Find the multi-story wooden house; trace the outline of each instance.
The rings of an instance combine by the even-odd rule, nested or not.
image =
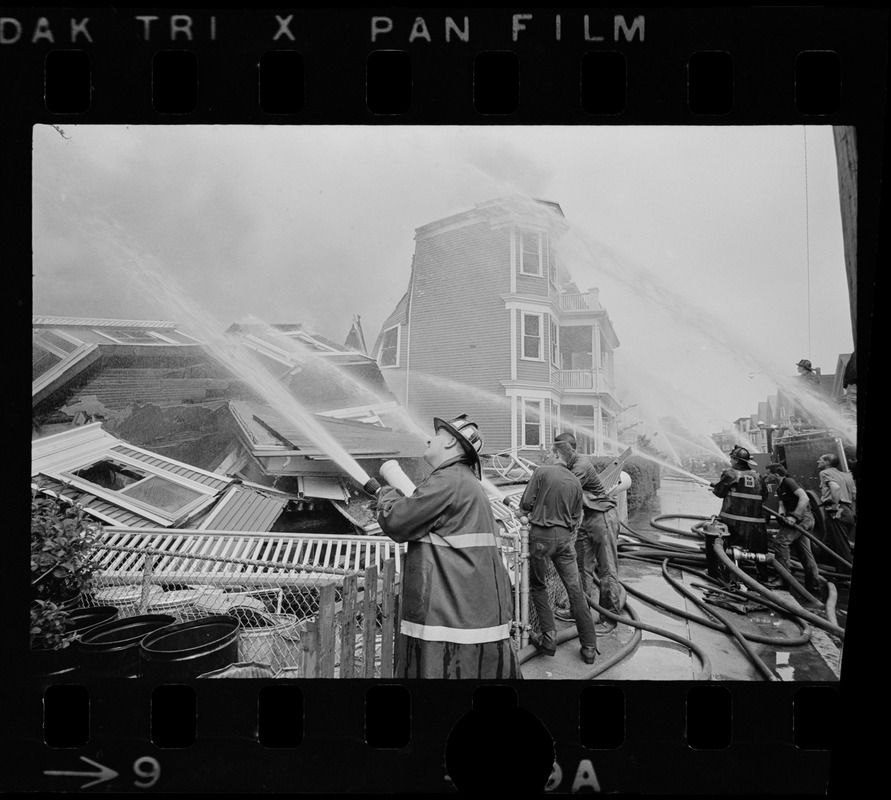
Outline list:
[[[597,289],[580,292],[572,281],[558,244],[569,228],[559,205],[553,202],[500,199],[416,228],[415,249],[408,289],[383,325],[372,352],[394,394],[418,420],[467,412],[483,428],[486,453],[514,450],[527,457],[541,452],[559,431],[575,431],[582,451],[599,454],[617,452],[616,418],[621,408],[615,394],[613,352],[619,343],[606,311],[600,304]]]

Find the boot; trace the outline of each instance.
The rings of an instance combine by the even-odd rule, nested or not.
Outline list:
[[[530,636],[530,643],[537,648],[539,654],[551,657],[555,656],[556,650],[556,631],[546,631],[541,633],[533,632]]]
[[[587,664],[594,664],[599,651],[595,644],[594,646],[581,646],[580,653],[582,660]]]

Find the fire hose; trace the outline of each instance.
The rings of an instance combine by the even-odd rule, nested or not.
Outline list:
[[[799,607],[793,606],[782,598],[767,589],[746,574],[727,556],[722,547],[715,547],[719,559],[750,588],[756,591],[764,597],[770,600],[788,614],[800,618],[837,636],[844,640],[844,630],[835,622],[826,620]],[[664,515],[676,518],[705,519],[701,517],[689,515]],[[662,526],[658,524],[659,517],[655,517],[651,524],[656,527],[668,530],[668,526]],[[774,567],[781,567],[777,571],[790,577],[789,573],[774,561]],[[804,596],[816,601],[816,599],[799,586]],[[653,555],[658,555],[658,550],[651,551]],[[692,530],[696,531],[699,526],[694,526]],[[685,556],[688,560],[692,560],[691,556]],[[835,588],[830,582],[831,591]],[[669,531],[676,532],[674,528]]]
[[[623,585],[628,593],[671,614],[681,617],[718,631],[726,631],[726,626],[714,622],[695,615],[681,608],[677,608],[655,598],[645,595],[624,582]],[[810,640],[810,633],[804,624],[796,617],[792,617],[791,621],[797,625],[801,632],[798,638],[783,639],[782,643],[787,646],[797,646],[805,644]],[[777,644],[777,637],[753,633],[742,633],[748,641],[772,645]],[[786,613],[783,609],[764,599],[754,600],[778,612]],[[677,568],[692,572],[708,580],[712,580],[707,574],[700,571],[678,566],[675,562],[671,564]],[[640,560],[660,562],[657,558],[638,559]],[[737,597],[743,601],[752,600],[755,598]],[[674,560],[663,557],[663,561]],[[672,579],[667,580],[674,586]],[[718,588],[712,591],[723,591]],[[732,591],[725,594],[733,595]]]
[[[712,607],[706,608],[706,604],[692,592],[669,575],[667,569],[669,559],[666,558],[662,563],[662,573],[664,578],[678,591],[691,600],[704,611],[719,620],[736,640],[754,665],[768,681],[778,681],[779,679],[770,669],[767,665],[755,652],[747,640],[746,636],[723,614]]]
[[[821,617],[802,608],[793,606],[785,600],[750,577],[734,563],[725,552],[722,545],[717,540],[714,545],[713,550],[721,562],[748,587],[771,600],[789,613],[805,620],[844,640],[844,629],[825,620]]]
[[[779,573],[788,585],[795,589],[802,597],[816,605],[822,606],[824,604],[814,596],[803,586],[796,579],[778,560],[774,559],[773,564],[774,569]]]
[[[660,530],[674,534],[688,537],[691,535],[688,531],[663,524],[659,520],[668,518],[681,519],[688,519],[704,521],[710,518],[697,515],[662,515],[654,517],[650,520],[650,525]],[[775,560],[772,565],[782,577],[806,599],[818,605],[822,605],[821,601],[816,598],[799,584],[792,575]],[[852,565],[807,531],[797,525],[791,525],[815,542],[842,563],[850,568]],[[820,572],[829,577],[849,578],[849,574],[835,572],[835,571],[820,567]],[[692,529],[696,537],[703,536],[699,525],[694,525]],[[770,509],[764,509],[773,514]]]
[[[597,663],[590,672],[585,674],[585,679],[591,680],[625,658],[633,654],[640,644],[642,637],[640,631],[647,631],[674,640],[692,651],[700,661],[700,670],[693,680],[709,680],[711,676],[711,663],[706,652],[696,644],[673,632],[642,622],[633,608],[626,602],[625,609],[629,613],[627,617],[614,614],[604,609],[591,598],[587,598],[588,605],[599,612],[603,616],[636,629],[635,634],[627,645],[605,661]],[[560,631],[555,638],[555,643],[560,644],[578,637],[577,627],[573,625]],[[521,664],[535,656],[538,651],[532,644],[520,650],[519,659]]]
[[[825,612],[830,622],[837,624],[836,612],[837,590],[834,584],[830,582],[827,584],[828,594],[825,606]]]
[[[851,569],[852,564],[830,548],[818,538],[798,524],[791,524],[787,522],[784,516],[765,507],[762,509],[772,516],[781,520],[783,524],[788,525],[798,531],[825,551],[836,560]]]

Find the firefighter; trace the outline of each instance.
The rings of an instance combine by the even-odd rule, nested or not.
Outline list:
[[[434,417],[434,436],[430,438],[424,457],[433,470],[410,497],[390,486],[376,489],[378,521],[384,533],[397,542],[409,542],[402,570],[402,630],[406,645],[397,664],[397,676],[411,678],[521,679],[518,659],[510,638],[512,603],[510,582],[496,538],[496,526],[489,500],[482,486],[479,455],[483,442],[477,425],[462,414],[448,421]]]
[[[713,494],[723,500],[719,516],[730,532],[724,543],[726,550],[734,546],[756,553],[767,554],[767,530],[762,505],[768,494],[767,487],[754,468],[757,464],[752,460],[748,450],[737,445],[730,453],[731,467],[723,471],[718,481],[711,485]],[[761,583],[770,582],[765,564],[756,564],[756,571]],[[728,576],[724,582],[734,583]],[[727,575],[726,568],[721,570],[722,574]]]
[[[565,588],[574,620],[578,629],[581,656],[585,663],[594,664],[597,651],[597,635],[594,622],[580,583],[575,549],[572,544],[572,534],[582,520],[582,488],[578,478],[569,467],[568,462],[574,452],[567,442],[555,442],[550,449],[547,464],[536,469],[525,489],[519,504],[520,511],[530,517],[529,549],[531,597],[539,619],[541,632],[531,639],[541,654],[552,656],[556,654],[556,628],[553,611],[548,597],[547,582],[548,565],[552,562]]]
[[[583,492],[584,515],[576,540],[575,546],[579,573],[585,594],[598,602],[601,607],[617,615],[621,614],[625,604],[626,592],[618,579],[618,538],[620,523],[616,501],[610,497],[590,459],[578,453],[575,436],[570,433],[562,433],[555,437],[555,442],[566,442],[572,447],[572,453],[567,465],[579,479]],[[597,633],[607,633],[616,627],[616,621],[601,618]],[[594,595],[594,578],[595,574],[599,583],[599,596]],[[566,618],[558,609],[558,618]]]
[[[819,386],[820,378],[819,374],[814,368],[810,360],[802,359],[796,365],[800,377],[806,382],[815,386]]]

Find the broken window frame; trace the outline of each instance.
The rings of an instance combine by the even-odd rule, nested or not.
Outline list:
[[[93,332],[117,344],[128,345],[146,345],[150,346],[159,345],[177,345],[184,344],[161,334],[156,331],[139,328],[119,328],[109,332],[93,328]],[[119,335],[128,333],[142,334],[141,338],[131,338],[125,335]],[[145,341],[146,337],[157,341]]]
[[[378,353],[377,362],[380,369],[395,368],[400,366],[401,330],[401,324],[397,324],[384,330],[381,337],[381,344]],[[396,331],[395,344],[387,346],[386,343],[388,334],[395,329]],[[393,363],[384,363],[384,355],[386,350],[388,352],[393,350]]]
[[[116,452],[105,452],[70,470],[57,473],[46,473],[51,477],[137,513],[164,525],[175,525],[192,515],[217,496],[218,490],[158,468],[141,461]],[[150,478],[158,478],[180,486],[197,494],[195,498],[174,511],[169,511],[128,494],[126,490]],[[102,487],[74,473],[86,470],[104,461],[116,462],[122,466],[145,475],[145,478],[120,490]]]

